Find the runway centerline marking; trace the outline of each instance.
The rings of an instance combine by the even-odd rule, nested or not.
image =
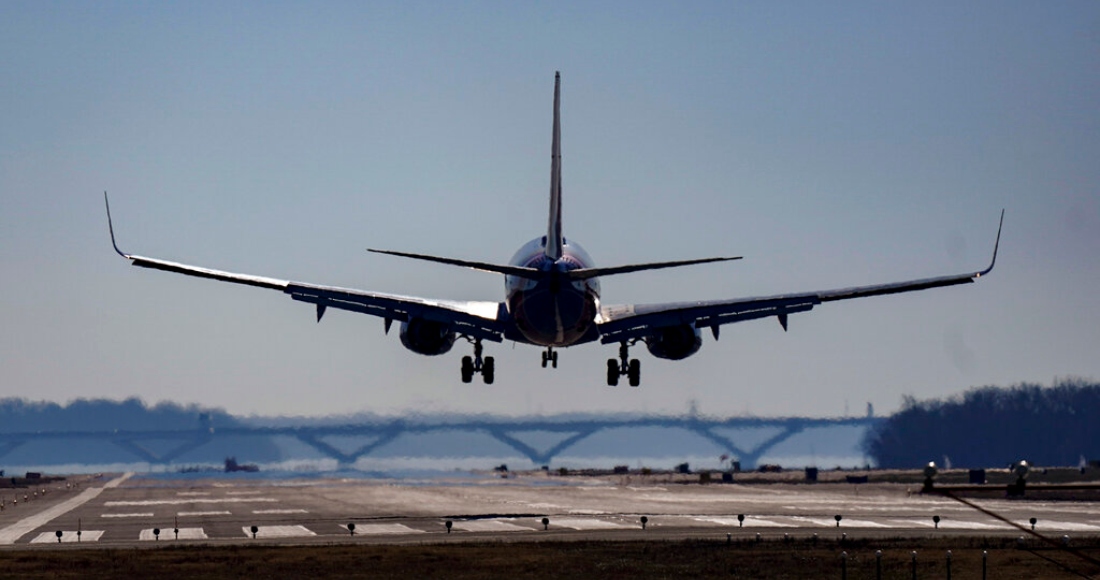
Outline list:
[[[310,511],[303,509],[266,509],[264,510],[252,510],[252,513],[257,515],[274,514],[306,514]]]
[[[155,513],[151,512],[144,512],[142,513],[117,513],[101,514],[100,518],[128,518],[149,517],[153,517]]]
[[[182,517],[203,516],[226,515],[233,515],[230,511],[225,510],[221,511],[205,511],[183,512],[177,512],[176,516]]]
[[[103,504],[108,507],[135,506],[174,505],[209,504],[232,503],[278,503],[279,499],[263,497],[264,498],[198,498],[176,499],[150,500],[140,500],[108,501]]]

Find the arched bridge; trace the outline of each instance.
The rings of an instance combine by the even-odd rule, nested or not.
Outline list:
[[[648,416],[636,418],[593,418],[571,419],[534,418],[496,419],[488,418],[428,421],[395,420],[334,425],[282,426],[232,426],[215,428],[206,424],[197,429],[164,430],[56,431],[13,433],[0,432],[0,462],[7,455],[28,442],[46,440],[73,440],[109,442],[127,451],[138,460],[154,464],[170,464],[190,452],[224,437],[292,437],[344,465],[351,465],[361,458],[368,457],[404,436],[448,432],[464,432],[485,434],[529,459],[535,465],[548,465],[558,456],[585,440],[601,432],[614,429],[660,428],[685,430],[711,442],[748,469],[754,468],[760,459],[775,447],[807,429],[844,426],[870,428],[884,419],[872,417],[844,418],[814,418],[798,417],[776,418],[737,417],[724,419],[693,416],[669,417]],[[554,442],[538,446],[530,441],[532,432]],[[764,437],[742,437],[743,432],[752,430]],[[166,441],[173,442],[166,450],[162,443]],[[356,441],[349,449],[347,441]]]

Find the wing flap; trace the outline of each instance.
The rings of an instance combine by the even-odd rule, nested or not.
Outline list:
[[[428,299],[298,283],[291,283],[285,290],[294,300],[314,304],[321,308],[332,308],[377,316],[385,319],[406,322],[413,318],[418,318],[450,324],[457,333],[501,343],[506,316],[502,303],[479,301],[449,301]]]
[[[814,294],[803,294],[719,301],[640,305],[612,306],[604,307],[601,312],[603,321],[599,326],[602,343],[611,343],[643,338],[653,333],[654,328],[686,324],[699,328],[714,328],[721,325],[773,316],[779,316],[808,311],[821,302]]]

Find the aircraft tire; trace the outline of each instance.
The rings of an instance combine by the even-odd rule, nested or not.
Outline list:
[[[640,361],[637,359],[633,359],[629,361],[628,376],[630,387],[638,387],[640,384]]]
[[[474,372],[472,357],[466,356],[462,358],[461,371],[462,383],[471,383]]]
[[[495,361],[493,356],[489,356],[484,359],[481,373],[485,384],[493,384],[495,377]]]
[[[618,362],[616,359],[608,359],[607,364],[607,382],[608,386],[617,386],[618,384],[620,374]]]

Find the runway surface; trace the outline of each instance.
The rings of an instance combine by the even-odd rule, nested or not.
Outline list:
[[[923,496],[897,484],[710,484],[661,482],[657,476],[624,475],[570,478],[534,471],[502,477],[496,474],[454,474],[390,479],[335,475],[276,478],[243,474],[205,477],[116,474],[96,478],[80,476],[30,489],[0,489],[0,548],[153,545],[166,542],[207,543],[314,543],[318,542],[423,543],[477,539],[515,540],[593,538],[623,539],[748,536],[840,537],[932,535],[1023,535],[1019,529],[947,498]],[[977,499],[980,506],[1030,530],[1030,518],[1036,518],[1035,531],[1050,537],[1100,535],[1100,503]]]

